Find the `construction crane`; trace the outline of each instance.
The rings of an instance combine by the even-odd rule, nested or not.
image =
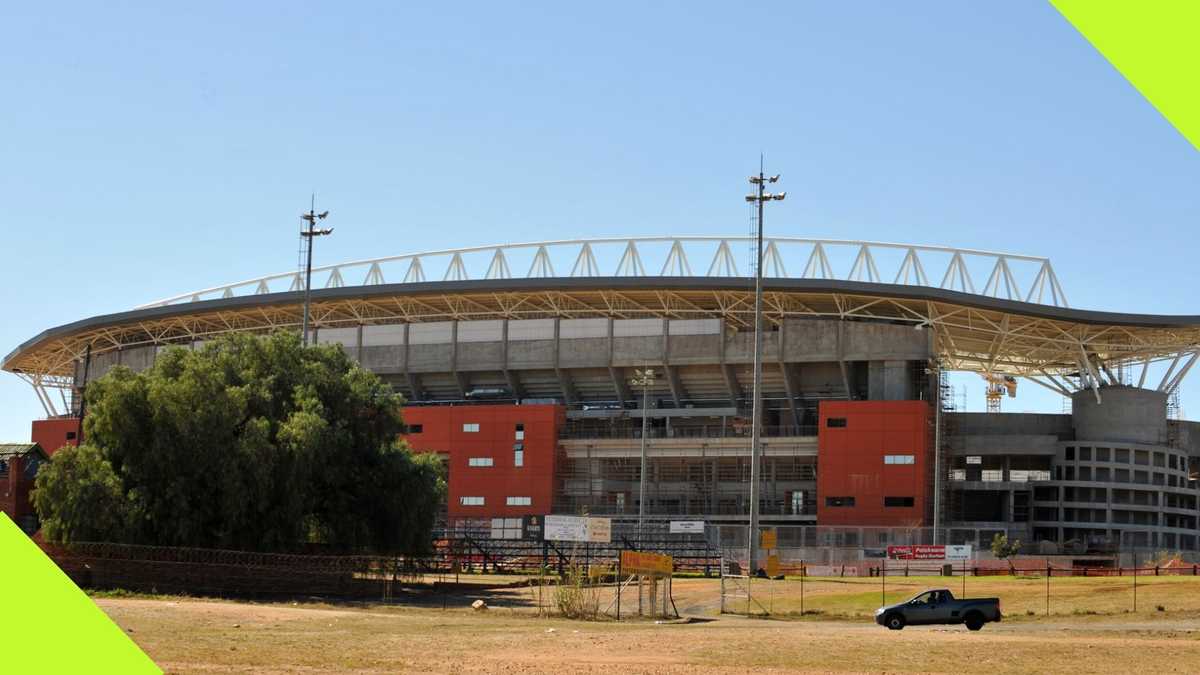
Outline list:
[[[987,382],[985,393],[986,397],[986,408],[989,413],[1000,413],[1001,401],[1005,394],[1011,398],[1016,396],[1017,384],[1015,377],[1004,375],[998,375],[991,373],[980,373],[981,377]]]

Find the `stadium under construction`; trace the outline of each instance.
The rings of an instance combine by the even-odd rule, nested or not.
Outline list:
[[[765,240],[763,275],[761,462],[757,495],[762,526],[795,526],[796,545],[877,548],[893,543],[974,543],[985,546],[995,531],[1038,544],[1044,553],[1099,553],[1127,547],[1200,550],[1200,424],[1177,419],[1176,392],[1200,354],[1200,317],[1121,314],[1070,308],[1049,259],[944,247],[775,237]],[[641,452],[646,451],[645,512],[652,522],[700,521],[744,532],[750,512],[755,282],[744,263],[747,237],[652,237],[542,242],[421,253],[313,268],[310,338],[337,345],[404,395],[407,439],[416,449],[444,454],[449,470],[448,525],[497,524],[496,536],[522,537],[545,514],[609,515],[617,524],[634,522],[642,501]],[[31,383],[48,416],[33,423],[33,438],[49,451],[74,441],[81,387],[115,367],[148,368],[163,348],[194,348],[225,332],[300,329],[305,275],[289,272],[183,294],[118,314],[93,317],[44,331],[6,356],[2,367]],[[1018,385],[1044,387],[1070,402],[1062,414],[999,413],[1000,401]],[[988,398],[988,413],[957,411],[945,377],[951,370],[979,373]]]

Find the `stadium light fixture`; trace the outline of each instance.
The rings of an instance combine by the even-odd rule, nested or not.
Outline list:
[[[328,210],[319,213],[315,213],[315,193],[310,206],[310,211],[301,215],[302,220],[306,221],[307,225],[300,233],[306,249],[305,277],[302,328],[302,344],[308,347],[309,335],[311,292],[312,252],[315,237],[331,235],[333,228],[323,229],[316,229],[315,226],[317,221],[326,219],[329,214]]]

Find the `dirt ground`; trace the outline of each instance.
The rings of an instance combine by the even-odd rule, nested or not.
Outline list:
[[[961,627],[911,627],[899,632],[886,631],[865,618],[849,618],[853,608],[868,602],[862,594],[879,592],[854,585],[823,590],[814,583],[810,599],[832,608],[842,602],[844,616],[807,615],[803,620],[765,620],[715,614],[713,592],[719,607],[719,581],[677,580],[675,596],[680,609],[703,620],[687,623],[580,621],[539,617],[527,589],[500,589],[424,595],[403,606],[296,603],[266,604],[188,599],[99,597],[96,601],[166,672],[281,673],[335,672],[526,673],[655,673],[670,674],[812,672],[1194,672],[1200,660],[1200,612],[1181,604],[1200,604],[1200,581],[1166,583],[1145,593],[1175,598],[1178,608],[1159,611],[1152,605],[1133,613],[1118,608],[1035,616],[1020,614],[975,634]],[[1124,592],[1124,585],[1096,579],[1076,587],[1060,586],[1062,608],[1070,608],[1067,591],[1078,592],[1084,599],[1113,598]],[[1032,594],[1033,584],[995,581],[996,586],[1016,602]],[[493,608],[481,614],[466,608],[474,597],[486,597]],[[788,582],[775,598],[785,604],[793,585]],[[928,587],[927,579],[910,582]]]

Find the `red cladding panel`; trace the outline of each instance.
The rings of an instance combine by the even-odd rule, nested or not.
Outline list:
[[[38,443],[49,455],[53,455],[59,448],[68,445],[78,445],[77,434],[80,426],[78,418],[58,418],[56,419],[36,420],[32,422],[31,442]]]
[[[468,518],[515,517],[526,515],[543,515],[551,513],[555,482],[558,430],[565,418],[565,407],[557,405],[471,405],[455,406],[407,407],[402,414],[411,432],[404,437],[415,450],[442,454],[449,459],[448,512],[449,519]],[[523,465],[516,466],[516,444],[522,444]],[[481,498],[483,505],[463,504],[463,498]],[[527,498],[530,503],[509,505],[508,498]],[[492,462],[490,466],[471,465],[471,458]],[[518,439],[518,425],[523,426],[524,438]]]
[[[819,525],[876,526],[919,526],[925,524],[926,503],[930,498],[927,474],[929,465],[928,428],[929,406],[925,401],[821,401],[819,408],[817,487]],[[886,464],[886,456],[912,457],[912,463]],[[854,506],[836,506],[827,501],[832,498],[853,498]],[[902,505],[907,498],[912,498],[912,505],[885,506],[885,498],[897,498]]]

